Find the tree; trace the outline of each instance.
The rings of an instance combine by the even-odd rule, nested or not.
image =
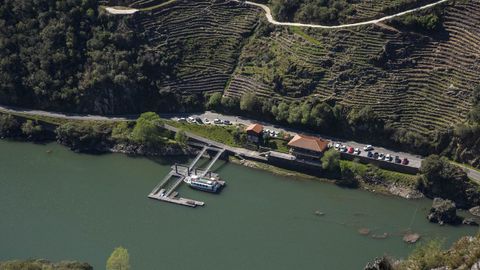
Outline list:
[[[126,122],[119,122],[112,130],[112,135],[111,135],[113,139],[123,141],[128,140],[132,131],[131,130],[128,123]]]
[[[224,109],[228,111],[233,111],[238,110],[239,102],[237,98],[228,97],[224,96],[221,100],[221,104]]]
[[[286,121],[289,116],[289,107],[287,103],[282,101],[282,102],[279,103],[278,106],[273,106],[272,109],[272,113],[277,121]]]
[[[375,112],[371,106],[365,106],[359,110],[358,109],[354,109],[348,114],[347,119],[349,124],[355,133],[363,132],[367,132],[367,134],[373,134],[377,132],[382,132],[384,127],[384,122]]]
[[[210,96],[206,105],[206,108],[210,110],[215,109],[216,109],[221,105],[222,97],[222,93],[220,92],[216,92]]]
[[[257,98],[254,92],[248,92],[244,94],[243,94],[240,100],[240,109],[244,111],[253,112],[254,112],[257,106]]]
[[[326,151],[321,159],[322,167],[323,169],[333,173],[338,173],[338,172],[340,168],[340,153],[337,151],[333,149],[328,149],[330,150]]]
[[[180,144],[185,145],[187,142],[188,138],[184,130],[179,130],[175,135],[175,141]]]
[[[0,136],[13,136],[18,133],[20,127],[20,123],[15,119],[15,117],[9,114],[0,114]]]
[[[21,129],[23,134],[29,137],[32,137],[41,133],[42,132],[42,128],[41,126],[36,124],[31,120],[28,120],[22,124]]]
[[[445,157],[441,157],[437,155],[431,155],[422,161],[420,169],[421,176],[419,184],[419,188],[427,195],[431,197],[439,197],[452,200],[456,203],[458,207],[463,208],[471,207],[480,203],[480,193],[479,186],[470,180],[464,171],[459,167],[449,162]]]
[[[107,259],[106,269],[109,270],[129,270],[130,268],[129,261],[129,257],[128,250],[122,247],[117,247],[112,253],[108,260]]]
[[[152,112],[146,112],[141,115],[137,120],[134,128],[132,132],[132,140],[142,143],[154,143],[160,141],[161,133],[162,121],[156,113]]]

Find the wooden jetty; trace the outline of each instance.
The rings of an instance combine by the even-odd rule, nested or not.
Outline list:
[[[193,174],[203,177],[209,177],[218,178],[218,174],[209,171],[215,163],[226,150],[209,146],[204,146],[194,159],[189,165],[177,165],[172,166],[171,170],[162,180],[159,184],[157,184],[148,196],[148,198],[173,203],[180,205],[192,207],[201,206],[205,204],[204,202],[186,198],[178,197],[178,192],[174,191],[184,182],[185,178]],[[204,169],[200,169],[195,167],[201,158],[207,151],[216,151],[216,154]],[[168,187],[166,187],[168,183],[172,184]]]

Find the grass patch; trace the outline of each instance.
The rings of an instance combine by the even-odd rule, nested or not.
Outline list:
[[[242,147],[236,140],[234,134],[239,132],[243,132],[240,127],[232,126],[201,125],[186,123],[182,123],[175,121],[169,121],[165,121],[170,125],[183,130],[203,137],[209,139],[231,146],[236,147]]]
[[[352,161],[344,160],[340,160],[341,165],[351,170],[355,173],[363,177],[369,172],[373,172],[379,177],[390,183],[400,183],[404,185],[412,186],[416,186],[419,178],[415,175],[408,174],[387,170],[383,169],[370,165],[368,165]]]
[[[284,140],[278,139],[270,139],[268,145],[272,150],[279,152],[285,153],[289,153],[289,148],[287,144],[288,142]]]
[[[292,30],[292,32],[300,36],[311,43],[322,47],[323,48],[324,46],[320,41],[309,35],[303,31],[301,27],[296,26],[292,26],[290,29]]]

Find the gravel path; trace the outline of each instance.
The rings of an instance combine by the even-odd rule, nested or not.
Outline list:
[[[442,0],[429,4],[416,8],[405,11],[377,19],[361,22],[349,24],[334,25],[334,26],[314,24],[295,23],[291,22],[280,22],[275,20],[272,15],[271,11],[269,7],[263,4],[256,3],[248,1],[233,0],[233,1],[262,8],[265,12],[266,17],[269,22],[275,25],[289,26],[308,27],[312,28],[333,29],[354,27],[358,26],[374,24],[385,21],[421,10],[430,8],[443,3],[447,2],[449,0]]]

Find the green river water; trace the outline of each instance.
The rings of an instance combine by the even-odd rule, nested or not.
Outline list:
[[[205,207],[193,209],[148,199],[147,195],[168,171],[173,160],[152,160],[144,158],[131,158],[117,153],[97,156],[78,154],[56,144],[41,145],[0,141],[0,260],[35,258],[47,258],[54,261],[68,259],[90,262],[96,269],[104,269],[105,262],[114,248],[121,245],[129,250],[133,270],[193,269],[199,270],[290,269],[362,269],[366,262],[384,254],[400,257],[406,256],[414,247],[401,242],[402,233],[409,228],[421,234],[423,239],[444,238],[447,245],[461,236],[476,234],[476,228],[440,226],[428,223],[425,217],[431,202],[425,199],[413,201],[373,194],[364,191],[343,189],[327,183],[282,177],[232,164],[218,164],[217,171],[227,182],[227,187],[218,195],[205,193],[182,186],[179,191],[182,196],[207,202]],[[389,233],[388,239],[375,239],[358,234],[358,228],[369,227],[373,234]],[[324,217],[313,214],[316,210],[324,212]]]

